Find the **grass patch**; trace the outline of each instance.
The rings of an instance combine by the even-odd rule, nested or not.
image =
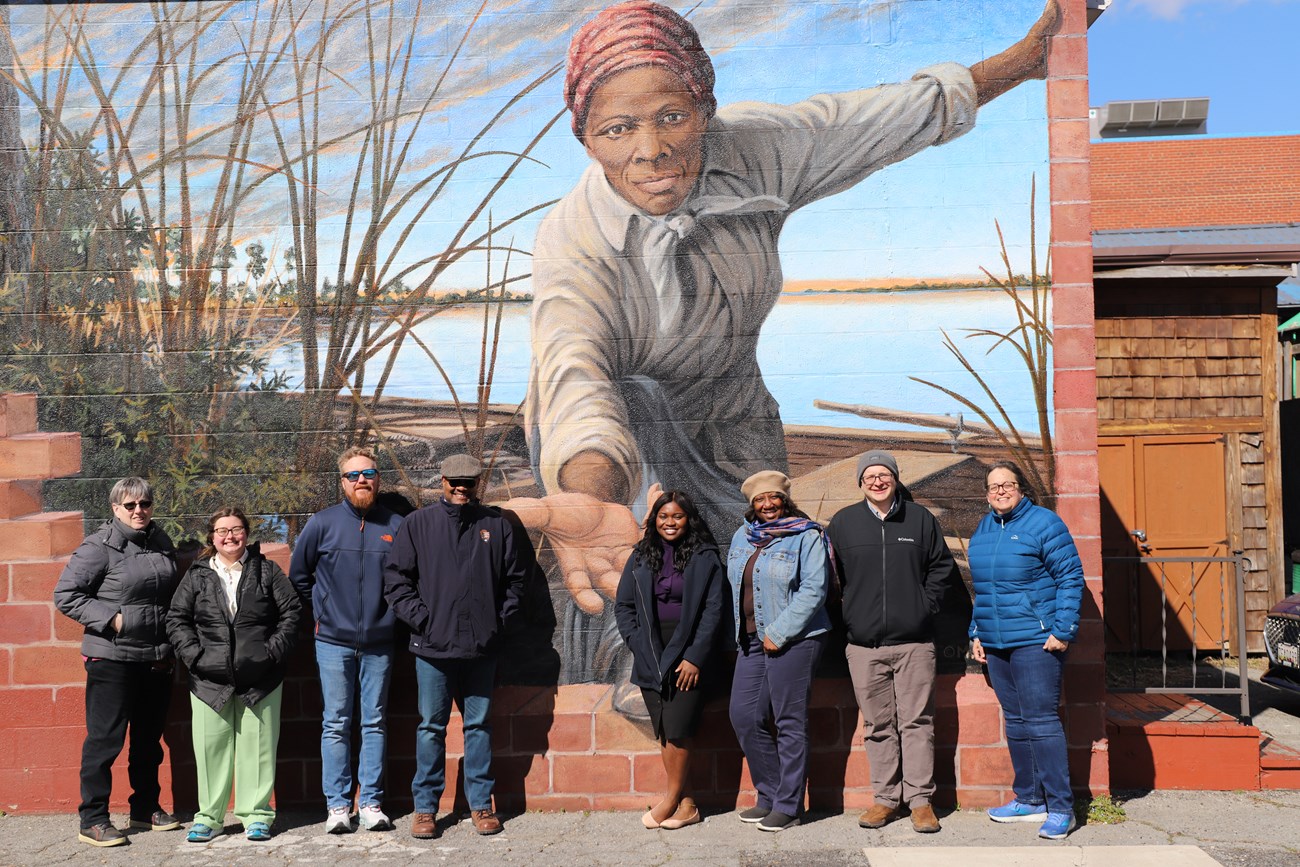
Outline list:
[[[1100,795],[1085,802],[1087,824],[1104,824],[1108,825],[1121,823],[1127,820],[1126,813],[1121,804],[1113,799],[1108,795]]]

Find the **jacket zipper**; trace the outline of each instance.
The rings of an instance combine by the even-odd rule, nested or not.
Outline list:
[[[364,605],[364,579],[366,558],[365,533],[366,515],[362,514],[359,529],[361,535],[360,542],[360,562],[361,572],[356,583],[358,622],[358,631],[356,649],[359,649],[366,644],[364,632],[365,628]]]
[[[885,518],[881,518],[880,522],[881,538],[881,557],[882,595],[882,627],[877,646],[881,646],[886,639],[888,632],[887,620],[888,616],[888,582],[886,534]]]
[[[652,654],[654,650],[653,635],[653,624],[650,623],[649,613],[649,609],[645,602],[640,582],[636,580],[634,574],[634,585],[636,589],[638,601],[640,600],[643,613],[647,622],[647,634]],[[659,657],[655,655],[655,665],[658,676],[658,681],[662,686],[664,679]]]

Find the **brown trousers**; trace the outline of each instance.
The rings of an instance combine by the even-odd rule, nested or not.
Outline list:
[[[865,744],[875,801],[892,807],[904,803],[913,808],[929,804],[934,794],[934,709],[935,649],[933,643],[914,643],[876,648],[847,645],[846,655],[857,702],[864,720]]]

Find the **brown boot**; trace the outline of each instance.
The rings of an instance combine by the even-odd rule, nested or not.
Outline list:
[[[498,833],[502,830],[502,825],[499,819],[492,810],[488,809],[471,810],[472,823],[477,833],[481,835],[490,835]]]
[[[901,810],[899,806],[888,806],[878,802],[859,816],[859,827],[875,829],[880,828],[901,816]]]
[[[410,831],[411,836],[418,839],[431,839],[435,837],[437,833],[435,818],[435,814],[418,812],[414,814]]]
[[[911,809],[911,820],[914,831],[921,833],[935,833],[941,831],[941,826],[930,804],[925,804]]]

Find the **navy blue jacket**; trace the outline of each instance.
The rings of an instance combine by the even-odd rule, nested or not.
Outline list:
[[[633,656],[631,683],[646,689],[663,692],[665,683],[673,678],[678,665],[683,658],[703,670],[714,652],[718,641],[724,607],[726,578],[717,546],[705,545],[692,555],[683,574],[682,617],[667,647],[662,646],[654,586],[657,578],[635,552],[625,565],[617,591],[614,611],[619,632]]]
[[[378,501],[364,515],[345,500],[312,516],[299,536],[292,555],[289,578],[302,598],[311,602],[317,638],[331,644],[359,649],[384,647],[393,644],[397,622],[383,595],[383,563],[403,518]]]
[[[532,544],[496,509],[473,502],[460,507],[442,499],[409,515],[399,529],[384,567],[385,596],[399,619],[411,629],[410,650],[418,656],[436,659],[475,659],[495,653],[500,632],[518,611],[534,559],[519,548]]]
[[[1072,642],[1078,634],[1080,602],[1084,586],[1083,570],[1078,551],[1066,525],[1055,513],[1024,498],[1004,517],[991,511],[982,519],[970,541],[968,555],[975,595],[973,616],[969,634],[987,647],[1006,649],[1045,643],[1050,634],[1065,642]]]

